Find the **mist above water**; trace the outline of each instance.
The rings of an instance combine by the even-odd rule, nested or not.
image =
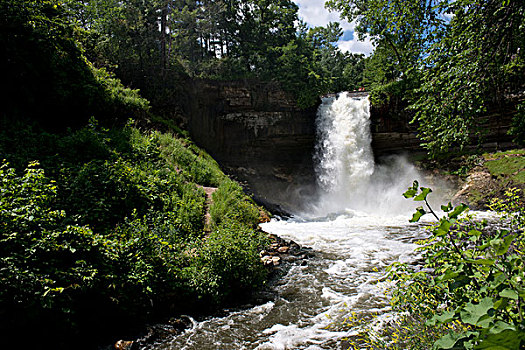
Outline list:
[[[275,298],[263,304],[226,312],[226,316],[212,317],[194,323],[193,327],[182,334],[158,346],[157,349],[176,350],[182,349],[195,350],[239,349],[262,350],[283,350],[296,349],[309,350],[348,349],[349,345],[342,338],[351,336],[355,330],[345,324],[345,320],[356,315],[363,319],[375,319],[378,325],[392,317],[386,290],[392,286],[385,278],[385,268],[396,261],[412,263],[418,259],[415,242],[425,236],[424,224],[407,223],[417,203],[403,198],[402,193],[416,180],[425,185],[425,179],[405,158],[398,156],[387,157],[375,165],[371,144],[369,103],[367,98],[355,99],[344,92],[337,97],[325,99],[319,109],[317,121],[318,143],[314,160],[317,165],[316,174],[320,190],[317,198],[308,200],[307,210],[287,220],[273,220],[260,226],[266,231],[296,242],[301,246],[312,248],[308,259],[290,263],[288,271],[267,287],[275,294]],[[376,319],[371,314],[381,314]]]
[[[375,164],[371,145],[370,116],[370,106],[368,97],[353,97],[346,93],[341,93],[335,97],[324,98],[322,104],[319,108],[316,121],[317,133],[317,144],[314,159],[319,190],[318,198],[300,216],[318,217],[336,213],[357,211],[381,216],[404,214],[413,210],[416,204],[405,199],[402,194],[416,179],[425,186],[425,179],[404,156],[396,155],[383,158],[379,164]]]

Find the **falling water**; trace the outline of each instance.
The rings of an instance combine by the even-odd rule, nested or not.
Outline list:
[[[313,215],[317,216],[351,210],[372,214],[389,215],[406,213],[414,208],[414,204],[405,200],[401,195],[415,178],[424,182],[416,168],[403,157],[398,155],[383,158],[381,164],[375,164],[371,143],[369,102],[368,97],[353,97],[347,93],[342,93],[335,97],[325,98],[318,111],[316,122],[318,140],[314,156],[317,179],[320,189],[318,199],[315,203],[311,203],[309,211],[302,215],[309,216]]]
[[[301,263],[291,263],[286,274],[268,288],[275,296],[272,300],[257,306],[228,311],[226,316],[213,317],[195,322],[193,328],[161,345],[157,349],[256,349],[261,350],[280,349],[346,349],[344,338],[354,331],[343,323],[349,315],[356,314],[365,318],[376,312],[388,318],[389,312],[388,299],[384,293],[388,285],[384,280],[385,268],[395,261],[411,262],[416,260],[414,241],[421,238],[425,231],[421,226],[407,223],[414,206],[402,197],[403,191],[416,179],[424,181],[413,166],[401,157],[391,157],[378,164],[374,164],[369,123],[369,103],[367,98],[355,99],[343,92],[338,97],[326,98],[319,109],[317,118],[318,144],[314,158],[317,164],[316,173],[320,189],[319,198],[310,204],[308,211],[296,214],[294,218],[286,220],[274,220],[261,226],[264,230],[312,248],[313,256]]]
[[[314,158],[316,162],[316,175],[321,188],[332,195],[337,194],[342,198],[355,196],[356,190],[365,187],[374,170],[374,161],[371,146],[371,137],[369,123],[369,103],[368,98],[353,98],[345,93],[337,98],[333,97],[327,98],[319,109],[316,122],[318,141]]]

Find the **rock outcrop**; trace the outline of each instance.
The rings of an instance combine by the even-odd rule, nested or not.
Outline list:
[[[278,203],[285,212],[294,209],[313,191],[315,182],[312,158],[315,140],[315,123],[316,107],[302,111],[297,107],[293,98],[281,90],[278,84],[247,81],[225,82],[195,80],[191,82],[190,97],[186,99],[185,113],[187,117],[186,123],[192,137],[199,145],[207,150],[221,165],[224,169],[251,190],[256,199],[279,213]]]
[[[315,175],[312,157],[315,145],[315,120],[318,105],[304,111],[297,107],[294,98],[283,91],[277,82],[243,81],[227,81],[188,80],[183,95],[178,98],[182,103],[183,122],[194,140],[217,160],[225,171],[241,182],[258,201],[276,214],[284,214],[301,209],[301,205],[308,202],[310,197],[315,194]],[[409,122],[413,117],[408,111],[400,112],[404,107],[397,102],[380,108],[372,106],[371,115],[372,147],[376,158],[395,153],[406,153],[423,152],[417,133],[417,127]],[[511,147],[510,138],[507,133],[513,113],[499,113],[486,116],[484,142],[484,149],[498,149]],[[360,96],[367,93],[355,92]]]

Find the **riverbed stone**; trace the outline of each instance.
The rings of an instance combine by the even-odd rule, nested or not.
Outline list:
[[[284,246],[280,247],[276,250],[280,253],[286,254],[289,251],[290,247],[288,246]]]

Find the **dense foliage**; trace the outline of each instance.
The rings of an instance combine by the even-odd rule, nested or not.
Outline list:
[[[57,126],[61,125],[76,126],[85,125],[90,116],[95,115],[101,120],[125,120],[131,115],[146,116],[149,103],[138,95],[137,91],[126,88],[110,74],[105,71],[94,68],[83,56],[80,48],[74,37],[74,27],[69,24],[65,17],[64,9],[55,1],[30,0],[26,1],[7,0],[0,3],[0,56],[3,62],[1,68],[3,92],[1,98],[2,114],[14,117],[31,117],[35,119],[45,120],[47,125]]]
[[[450,203],[440,209],[446,214],[440,218],[428,204],[427,197],[432,191],[428,188],[420,187],[415,183],[403,196],[425,203],[427,208],[419,207],[411,220],[416,223],[425,214],[433,214],[437,222],[429,228],[430,236],[418,242],[424,265],[418,266],[396,263],[390,267],[390,276],[395,285],[392,291],[392,307],[396,315],[395,319],[379,332],[366,327],[354,340],[361,348],[410,349],[503,349],[515,350],[521,349],[525,343],[525,325],[523,305],[525,294],[525,268],[524,245],[525,212],[521,202],[521,192],[516,189],[509,189],[504,200],[494,200],[491,207],[501,215],[501,222],[492,224],[462,215],[469,209],[464,204],[454,207]]]
[[[362,35],[370,35],[376,44],[376,52],[366,63],[364,84],[372,90],[372,102],[378,104],[390,98],[402,98],[411,109],[424,146],[433,154],[445,152],[451,147],[467,145],[473,141],[482,142],[486,130],[484,114],[491,111],[507,108],[515,112],[513,132],[517,141],[523,140],[523,114],[519,99],[523,105],[523,91],[525,87],[525,5],[521,0],[449,1],[434,0],[426,1],[416,1],[409,4],[405,1],[359,0],[348,1],[332,0],[326,2],[330,8],[341,11],[347,19],[357,21],[356,30]]]
[[[68,19],[77,29],[77,35],[88,58],[98,66],[113,70],[125,81],[141,88],[157,108],[170,102],[166,99],[175,98],[183,92],[185,76],[224,80],[247,79],[277,80],[283,84],[284,88],[296,96],[302,107],[312,106],[323,93],[357,89],[362,68],[359,64],[362,56],[340,52],[334,44],[343,33],[335,22],[326,28],[308,28],[298,19],[298,6],[291,0],[271,1],[267,0],[161,1],[156,0],[136,1],[99,0],[86,2],[66,0],[61,7],[67,11]]]
[[[262,284],[266,278],[266,272],[257,254],[266,243],[264,236],[255,229],[259,216],[259,210],[232,181],[223,174],[213,160],[185,139],[157,132],[145,132],[133,127],[106,129],[96,127],[94,120],[89,127],[64,134],[51,134],[19,124],[4,125],[0,133],[0,153],[13,163],[2,162],[0,170],[0,220],[1,224],[0,311],[3,315],[0,327],[3,334],[15,334],[22,327],[38,327],[36,339],[44,343],[62,331],[73,336],[87,332],[119,332],[118,319],[132,316],[138,321],[147,319],[149,313],[180,312],[196,312],[216,307],[246,294]],[[209,236],[204,233],[204,215],[208,209],[202,185],[219,187],[211,208],[214,219]],[[227,208],[235,213],[217,211],[212,208]],[[122,328],[130,325],[126,322],[120,322]],[[25,147],[10,148],[23,143]]]
[[[133,90],[125,87],[112,71],[134,67],[137,57],[153,63],[156,44],[153,34],[159,37],[156,14],[146,18],[149,30],[126,37],[116,30],[142,29],[140,17],[151,10],[138,5],[161,5],[156,2],[61,2],[53,0],[6,0],[0,4],[0,36],[4,93],[0,121],[0,330],[6,347],[19,347],[11,343],[24,339],[24,347],[62,348],[71,346],[71,340],[88,337],[92,340],[74,347],[91,347],[105,336],[115,336],[137,324],[166,314],[207,312],[227,303],[237,302],[265,282],[267,271],[260,262],[259,252],[267,238],[256,229],[261,210],[219,168],[216,162],[187,138],[169,121],[150,112],[149,102]],[[136,125],[153,125],[148,119],[162,125],[171,132],[146,131]],[[203,186],[219,187],[211,205],[207,200]],[[205,228],[206,212],[211,212],[212,222]],[[85,55],[94,59],[100,68],[94,68]],[[104,32],[110,23],[117,32]],[[29,340],[24,332],[32,332]]]

